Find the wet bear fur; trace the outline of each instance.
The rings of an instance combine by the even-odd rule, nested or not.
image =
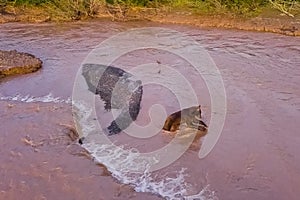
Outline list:
[[[188,127],[197,129],[201,131],[206,131],[207,129],[207,125],[202,121],[201,112],[201,106],[199,105],[200,106],[195,106],[187,108],[184,109],[176,112],[167,117],[167,118],[164,124],[163,129],[164,130],[172,132],[179,130],[181,124],[185,124]]]

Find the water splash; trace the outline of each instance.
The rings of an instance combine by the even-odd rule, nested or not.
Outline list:
[[[213,192],[210,188],[210,185],[208,185],[202,189],[198,194],[187,196],[184,197],[184,200],[219,200],[219,199],[216,194],[214,190]]]
[[[96,162],[100,163],[106,166],[108,170],[112,173],[112,176],[122,183],[133,186],[136,192],[149,192],[160,196],[168,200],[218,200],[215,192],[210,190],[208,185],[204,188],[196,195],[186,196],[187,190],[189,185],[184,178],[189,175],[185,173],[186,169],[184,168],[177,172],[175,177],[167,176],[158,176],[149,172],[150,165],[158,161],[150,157],[141,156],[138,150],[133,148],[129,149],[125,149],[124,146],[117,146],[108,144],[86,143],[81,146],[90,152]],[[0,101],[14,101],[28,103],[40,102],[47,103],[61,103],[72,104],[76,110],[81,112],[75,112],[77,116],[76,116],[82,126],[81,128],[84,136],[93,131],[95,131],[95,128],[92,123],[88,120],[93,110],[83,102],[72,102],[71,98],[65,99],[58,97],[54,97],[52,93],[49,93],[48,95],[37,97],[26,95],[25,96],[18,94],[14,96],[2,96],[0,93]],[[138,171],[135,173],[132,171]]]
[[[79,127],[82,129],[81,137],[84,137],[89,133],[95,130],[94,124],[91,121],[90,123],[89,116],[90,116],[92,112],[92,108],[91,108],[83,102],[77,102],[70,100],[70,102],[72,102],[73,109],[74,109],[75,109],[75,113],[74,110],[73,110],[73,114],[75,114],[76,119],[79,120],[79,124],[84,126]]]
[[[135,149],[124,149],[123,145],[117,148],[113,145],[104,145],[93,143],[88,144],[84,144],[83,147],[87,149],[91,154],[95,161],[105,165],[112,174],[112,176],[122,183],[130,185],[138,192],[147,192],[159,195],[167,199],[178,200],[184,199],[182,195],[186,193],[186,188],[187,186],[185,182],[185,169],[180,170],[175,177],[168,177],[166,176],[162,179],[147,171],[150,169],[150,164],[154,161],[149,157],[145,157],[141,156],[139,152]]]
[[[91,154],[94,159],[94,161],[105,165],[112,175],[115,178],[122,183],[130,185],[134,188],[136,192],[149,192],[160,196],[168,200],[218,200],[215,192],[211,191],[208,186],[202,189],[198,194],[190,196],[187,195],[189,186],[185,179],[188,175],[185,168],[183,168],[179,171],[174,171],[169,174],[176,174],[172,176],[168,175],[160,176],[158,172],[149,172],[151,165],[158,162],[154,157],[144,156],[136,149],[132,148],[126,148],[123,146],[116,146],[113,144],[101,144],[96,141],[85,141],[82,146]],[[72,103],[80,112],[77,114],[80,125],[85,135],[87,135],[91,132],[95,131],[88,120],[92,111],[84,102]]]
[[[47,103],[65,103],[70,104],[71,102],[71,98],[66,99],[66,100],[59,97],[54,97],[52,93],[50,93],[44,96],[39,97],[35,97],[30,95],[22,95],[18,94],[14,96],[4,96],[0,94],[0,100],[3,101],[14,101],[28,103],[40,102]]]

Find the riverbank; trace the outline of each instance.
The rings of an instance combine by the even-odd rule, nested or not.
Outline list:
[[[250,31],[268,32],[277,33],[285,35],[296,36],[300,36],[300,20],[288,18],[283,16],[275,17],[268,17],[260,16],[253,18],[243,18],[223,16],[220,15],[218,16],[195,15],[187,13],[180,15],[176,13],[171,13],[162,18],[155,16],[151,18],[151,22],[152,21],[163,23],[184,24],[191,25],[204,28],[209,27],[230,29],[234,29]]]
[[[277,34],[217,29],[200,29],[196,27],[138,21],[125,23],[106,20],[93,20],[62,24],[48,23],[37,24],[15,23],[1,24],[0,39],[1,48],[8,50],[15,49],[19,52],[27,52],[43,60],[43,67],[36,73],[2,79],[0,85],[0,122],[3,126],[0,135],[1,148],[0,169],[0,199],[72,199],[131,199],[156,200],[176,195],[182,200],[186,195],[193,196],[199,195],[198,199],[205,199],[207,184],[212,192],[207,195],[214,195],[220,199],[239,199],[248,200],[281,199],[298,200],[300,195],[297,187],[300,183],[300,157],[298,156],[300,139],[297,134],[299,127],[294,121],[300,117],[299,71],[297,67],[299,62],[299,37],[289,37]],[[198,150],[191,149],[169,166],[154,173],[149,177],[142,177],[142,185],[125,186],[126,175],[117,180],[107,174],[105,169],[86,157],[84,149],[68,136],[68,126],[73,126],[72,109],[69,103],[73,90],[74,80],[81,64],[91,50],[109,37],[133,28],[145,27],[159,27],[173,29],[184,33],[201,44],[208,52],[220,70],[225,84],[227,103],[226,121],[219,141],[209,156],[202,160],[198,160]],[[185,59],[171,53],[150,48],[131,52],[121,57],[112,64],[128,70],[146,63],[160,62],[162,67],[167,64],[176,70],[190,82],[203,107],[204,119],[209,122],[211,104],[207,87],[198,73]],[[178,108],[176,97],[166,88],[155,84],[145,87],[138,124],[145,125],[150,121],[149,108],[158,104],[165,108],[167,113],[175,112]],[[109,137],[116,145],[135,148],[142,152],[152,152],[168,145],[170,140],[159,133],[150,138],[135,138],[123,133]],[[165,70],[158,74],[157,68],[140,68],[152,74],[157,74],[164,80]],[[102,105],[96,105],[98,119],[106,114],[100,110]],[[176,84],[175,93],[184,90],[184,86]],[[135,37],[129,37],[127,43],[138,42]],[[110,169],[114,169],[114,162],[106,165]],[[146,190],[152,190],[153,195],[142,193]],[[181,38],[173,37],[175,41]],[[133,167],[137,163],[131,162]],[[182,169],[187,170],[180,174]]]
[[[196,13],[192,10],[186,9],[174,9],[162,8],[158,9],[154,8],[145,8],[137,7],[129,8],[125,11],[122,9],[117,10],[110,7],[104,6],[92,17],[77,17],[63,16],[60,12],[60,15],[50,15],[45,8],[29,6],[31,7],[19,7],[13,8],[11,7],[4,12],[0,12],[0,23],[17,22],[42,23],[45,22],[59,22],[83,20],[87,20],[91,18],[95,18],[99,19],[108,18],[114,21],[122,21],[145,20],[154,22],[191,25],[201,27],[211,27],[252,31],[269,32],[293,36],[300,36],[300,16],[291,17],[284,15],[278,11],[269,8],[261,12],[258,16],[252,17],[244,17],[226,14],[214,14]]]

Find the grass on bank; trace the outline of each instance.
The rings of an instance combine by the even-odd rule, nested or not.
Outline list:
[[[125,17],[129,10],[138,8],[143,9],[156,9],[156,13],[167,10],[172,11],[183,11],[195,14],[214,15],[224,15],[234,17],[253,17],[259,15],[264,10],[277,10],[282,14],[291,17],[300,17],[300,0],[0,0],[0,14],[16,9],[19,10],[37,8],[48,14],[52,20],[56,20],[60,21],[67,20],[77,20],[97,16],[102,13],[108,13],[114,17]]]

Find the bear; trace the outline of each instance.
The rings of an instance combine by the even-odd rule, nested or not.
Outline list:
[[[194,106],[187,108],[181,110],[174,113],[167,117],[164,124],[163,129],[163,130],[173,132],[179,130],[180,126],[180,125],[185,124],[187,127],[196,129],[202,131],[207,131],[208,126],[202,121],[201,110],[201,105],[197,105],[199,106]]]

